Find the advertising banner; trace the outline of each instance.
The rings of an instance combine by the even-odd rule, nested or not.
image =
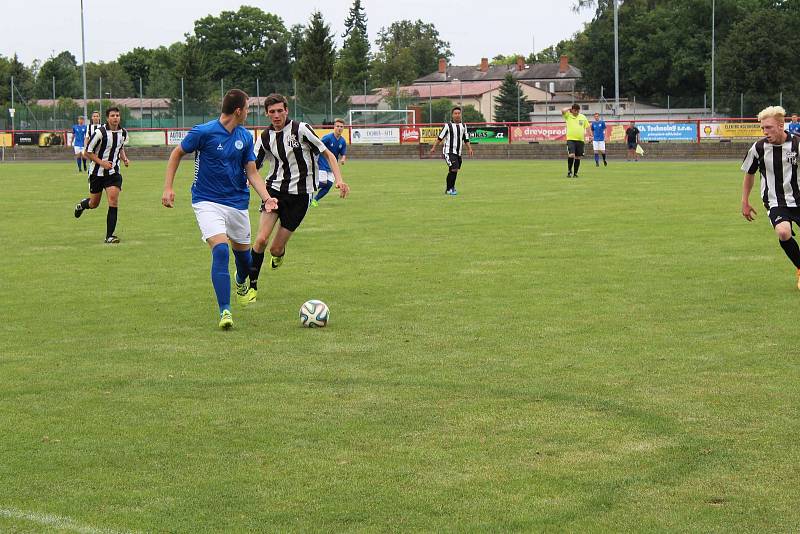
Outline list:
[[[38,134],[38,146],[42,147],[55,146],[60,146],[64,145],[64,135],[60,132],[42,132]]]
[[[508,127],[504,126],[483,126],[468,130],[470,141],[471,143],[480,144],[494,144],[507,143],[509,142],[508,135]]]
[[[39,132],[15,132],[14,135],[14,144],[21,146],[38,146],[39,142]]]
[[[0,133],[0,147],[11,147],[12,145],[12,134],[8,133]]]
[[[758,138],[764,136],[758,123],[750,122],[752,123],[701,123],[700,128],[700,137],[705,139],[712,138]]]
[[[164,131],[161,130],[157,131],[139,131],[129,132],[129,136],[127,144],[130,146],[138,147],[155,146],[163,146],[165,142],[165,135]]]
[[[180,144],[186,136],[189,130],[168,130],[167,133],[167,145],[171,146],[175,146]]]
[[[314,127],[314,132],[320,139],[326,135],[333,133],[333,129],[329,127]],[[350,137],[350,132],[347,127],[342,131],[342,136],[349,145],[351,142]]]
[[[636,123],[636,127],[640,130],[640,140],[643,141],[697,141],[697,123]]]
[[[395,127],[393,128],[354,128],[352,132],[352,144],[374,144],[378,143],[395,144],[400,144],[400,128]]]
[[[419,129],[415,128],[401,128],[401,137],[400,141],[404,144],[415,143],[420,143],[420,133]]]
[[[437,127],[420,127],[420,143],[427,144],[434,144],[442,128],[441,126]]]
[[[564,141],[566,138],[566,126],[563,124],[535,124],[537,125],[517,126],[512,126],[510,130],[511,142],[555,141]]]

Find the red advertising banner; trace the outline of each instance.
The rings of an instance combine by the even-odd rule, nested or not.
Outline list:
[[[410,127],[402,127],[400,133],[400,142],[404,144],[413,143],[420,143],[420,132],[418,128]]]
[[[510,138],[512,143],[517,142],[565,141],[566,141],[566,128],[565,124],[551,123],[553,124],[536,124],[521,126],[514,126],[510,127]],[[624,133],[626,126],[619,124],[607,124],[605,137],[606,141],[622,141],[624,138]],[[586,129],[585,142],[592,142],[592,133],[590,129]]]

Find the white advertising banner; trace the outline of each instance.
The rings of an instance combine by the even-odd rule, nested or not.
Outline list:
[[[351,136],[352,140],[352,144],[376,144],[380,143],[391,144],[400,144],[400,128],[394,128],[353,128]]]
[[[179,145],[186,136],[189,130],[168,130],[167,133],[167,141],[168,145],[173,146]]]

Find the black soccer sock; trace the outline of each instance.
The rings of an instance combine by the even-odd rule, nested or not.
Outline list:
[[[575,159],[574,164],[574,174],[578,174],[578,171],[580,166],[581,160],[579,159]]]
[[[791,238],[785,241],[779,241],[781,246],[789,259],[790,259],[796,268],[800,269],[800,248],[798,244],[794,238]]]
[[[264,260],[265,252],[259,253],[252,249],[251,249],[251,255],[252,259],[249,277],[250,279],[250,287],[257,290],[258,279],[260,272]]]
[[[86,198],[80,201],[81,210],[82,209],[90,209],[89,200],[89,198]]]
[[[455,181],[455,174],[453,171],[449,171],[446,178],[446,190],[449,191],[449,190],[453,189]]]
[[[568,159],[568,172],[571,173],[573,168],[574,158],[570,157]]]
[[[114,231],[117,223],[117,216],[118,208],[109,206],[107,216],[107,233],[106,238],[110,237],[114,235]]]
[[[605,163],[606,160],[606,154],[604,153],[602,153],[602,158]]]

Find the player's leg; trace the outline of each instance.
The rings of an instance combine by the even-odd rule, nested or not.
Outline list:
[[[281,200],[279,204],[280,216],[280,223],[270,245],[271,263],[272,270],[280,267],[284,260],[286,244],[293,234],[301,224],[307,212],[309,205],[310,197],[303,195],[286,195]]]
[[[94,178],[90,177],[89,180],[90,185],[89,192],[89,196],[81,200],[74,208],[74,217],[79,219],[85,210],[94,209],[99,205],[102,195],[103,187],[102,178]]]
[[[319,188],[317,192],[312,200],[311,205],[313,207],[317,207],[318,203],[330,190],[334,182],[334,178],[330,172],[324,171],[320,171],[320,181]]]
[[[449,184],[450,194],[454,196],[458,194],[455,186],[457,179],[461,166],[461,159],[459,155],[453,154],[451,157],[452,164],[450,168],[451,179]]]
[[[227,210],[226,229],[233,251],[236,268],[236,272],[234,276],[234,282],[238,303],[246,305],[256,299],[256,291],[249,288],[247,282],[252,266],[252,257],[250,245],[250,237],[251,233],[249,215],[248,210],[236,210],[231,208]]]
[[[793,264],[797,270],[798,284],[798,289],[800,289],[800,247],[794,238],[792,228],[792,224],[783,213],[784,210],[773,208],[769,210],[769,215],[774,225],[774,229],[780,244],[786,255]]]
[[[577,178],[582,158],[584,154],[584,142],[576,141],[575,146],[573,170],[573,177]]]
[[[267,245],[271,234],[279,218],[279,212],[273,211],[261,211],[259,219],[259,228],[251,250],[251,266],[249,275],[250,281],[250,288],[257,291],[258,287],[258,280],[263,262]],[[279,211],[281,208],[282,200],[279,200]]]
[[[119,238],[114,233],[117,222],[119,196],[121,191],[121,178],[118,180],[120,185],[112,185],[106,188],[107,199],[108,203],[107,222],[106,243],[119,243]]]
[[[448,170],[446,177],[446,187],[445,194],[450,194],[452,190],[452,185],[454,182],[454,177],[453,173],[452,168],[453,163],[451,154],[447,153],[448,154],[444,154],[444,160],[447,166]]]
[[[82,155],[83,147],[74,146],[74,152],[79,173],[82,172],[82,162],[83,160]]]
[[[233,321],[231,313],[230,298],[231,287],[230,283],[228,238],[226,228],[226,215],[224,211],[226,207],[212,202],[199,202],[192,205],[201,234],[202,239],[208,244],[211,252],[211,280],[219,310],[219,326],[225,329],[233,327]]]
[[[599,168],[600,153],[599,146],[599,142],[595,141],[593,141],[593,151],[594,159],[597,167],[598,166]]]
[[[567,163],[568,169],[567,178],[572,176],[575,154],[574,153],[574,141],[567,141],[567,146],[568,154]]]

